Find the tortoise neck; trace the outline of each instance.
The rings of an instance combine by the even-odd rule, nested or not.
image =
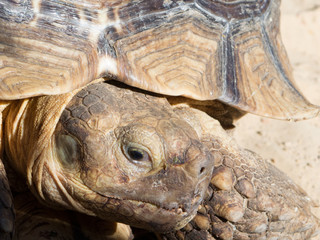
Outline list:
[[[62,111],[73,96],[73,92],[61,95],[37,97],[29,99],[14,101],[11,103],[6,112],[6,116],[3,122],[3,144],[5,153],[9,160],[10,164],[14,170],[26,177],[29,186],[36,185],[41,186],[35,182],[38,180],[36,176],[40,176],[42,173],[42,166],[47,159],[44,158],[44,152],[50,151],[51,147],[51,138]]]

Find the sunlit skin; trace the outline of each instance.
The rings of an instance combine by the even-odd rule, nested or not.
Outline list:
[[[206,146],[202,143],[199,134],[184,120],[178,116],[163,98],[150,98],[143,94],[133,93],[128,90],[120,89],[108,84],[97,83],[89,86],[80,92],[67,95],[35,98],[25,104],[22,100],[10,108],[7,119],[8,122],[17,121],[19,131],[27,131],[23,136],[8,127],[5,134],[11,142],[5,149],[12,160],[13,167],[28,179],[29,186],[40,200],[46,205],[71,209],[108,219],[158,231],[167,231],[182,227],[194,216],[208,186],[213,168],[213,158]],[[38,117],[22,115],[20,120],[16,120],[17,111],[27,113],[37,109]],[[26,146],[23,153],[18,149],[21,145]],[[38,129],[40,134],[27,134]],[[33,126],[26,128],[25,124]],[[48,107],[39,109],[43,105]]]
[[[199,237],[206,239],[216,236],[223,236],[227,239],[237,236],[242,240],[252,238],[273,236],[283,238],[293,235],[298,239],[305,239],[314,234],[319,226],[319,220],[311,212],[312,200],[284,174],[252,152],[240,148],[236,143],[222,128],[219,122],[203,112],[181,101],[168,103],[165,97],[145,95],[136,89],[124,89],[105,83],[97,83],[86,87],[82,90],[65,95],[41,97],[13,103],[6,111],[4,138],[6,155],[10,165],[25,178],[33,194],[45,205],[55,208],[71,209],[86,214],[99,217],[101,225],[95,227],[107,230],[104,226],[115,227],[110,221],[116,221],[158,232],[166,232],[164,236],[169,239],[180,239],[179,236]],[[46,215],[34,201],[35,212],[30,212],[27,201],[19,204],[18,218],[29,216],[35,220],[18,226],[23,235],[30,225],[35,234],[54,227],[58,222],[51,222],[52,215],[37,220],[37,216]],[[122,239],[130,239],[130,226],[120,225],[127,229]],[[73,216],[66,213],[61,221],[65,222],[67,216]],[[274,225],[287,227],[279,230]],[[63,231],[58,234],[62,236],[68,234]]]

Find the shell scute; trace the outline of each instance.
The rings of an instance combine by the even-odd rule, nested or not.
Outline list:
[[[0,3],[0,28],[5,30],[0,32],[0,99],[24,98],[44,94],[57,94],[67,92],[84,85],[99,77],[111,75],[128,84],[151,91],[169,95],[182,95],[200,100],[218,99],[237,108],[260,115],[283,119],[297,119],[314,117],[320,109],[306,101],[293,84],[290,65],[279,34],[279,1],[273,0],[246,1],[230,0],[187,0],[183,1],[171,0],[108,1],[88,0],[11,1],[7,0]],[[20,14],[26,20],[20,21]],[[15,86],[19,86],[19,92]]]
[[[115,48],[120,59],[118,67],[120,79],[128,84],[145,89],[170,95],[182,95],[200,100],[217,99],[243,110],[260,115],[283,119],[302,119],[316,116],[319,112],[319,108],[309,103],[295,87],[287,56],[280,38],[279,29],[279,22],[275,22],[279,17],[279,1],[198,1],[168,10],[162,25],[135,33],[116,41]],[[192,63],[203,50],[214,56],[212,62],[202,56]],[[179,56],[179,60],[171,61],[170,56],[177,56],[184,43],[193,48],[193,53],[186,46]],[[179,25],[180,18],[182,22],[189,22],[191,24]],[[174,33],[180,36],[180,41],[176,40]],[[162,33],[158,33],[152,29],[161,29]],[[205,67],[201,67],[202,61],[206,61]],[[200,32],[207,28],[205,35]],[[184,30],[188,32],[188,36],[183,34]],[[242,8],[242,14],[236,10]],[[165,44],[170,41],[170,46]]]
[[[116,42],[116,48],[119,52],[121,69],[118,70],[123,75],[123,79],[128,79],[126,83],[154,91],[164,91],[170,95],[184,95],[199,99],[204,99],[216,97],[221,94],[220,89],[217,85],[219,73],[219,61],[217,52],[221,51],[219,44],[221,36],[221,27],[212,28],[204,25],[192,16],[197,13],[190,13],[190,16],[179,18],[171,23],[161,27],[142,32],[131,37],[125,38]],[[135,76],[132,80],[125,76]]]

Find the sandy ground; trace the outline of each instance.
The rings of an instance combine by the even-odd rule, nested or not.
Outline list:
[[[235,137],[240,145],[256,152],[272,162],[289,176],[304,189],[306,190],[310,197],[320,204],[320,116],[314,119],[298,122],[286,122],[263,118],[248,114],[237,122],[237,127],[235,131]],[[300,89],[309,101],[314,104],[320,105],[320,0],[282,0],[281,28],[283,41],[292,65],[296,82]],[[320,208],[316,208],[314,212],[320,219]]]

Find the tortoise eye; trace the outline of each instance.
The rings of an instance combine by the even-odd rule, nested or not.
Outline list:
[[[125,155],[128,160],[136,164],[143,165],[148,164],[148,166],[151,162],[151,159],[147,151],[146,151],[141,148],[134,146],[127,146],[123,148]]]
[[[149,161],[150,159],[149,154],[145,151],[136,147],[128,147],[126,153],[127,151],[127,157],[131,158],[128,160],[133,160],[131,161],[136,162]]]
[[[146,152],[140,149],[131,147],[127,150],[129,157],[133,160],[138,161],[142,161],[144,159]]]

